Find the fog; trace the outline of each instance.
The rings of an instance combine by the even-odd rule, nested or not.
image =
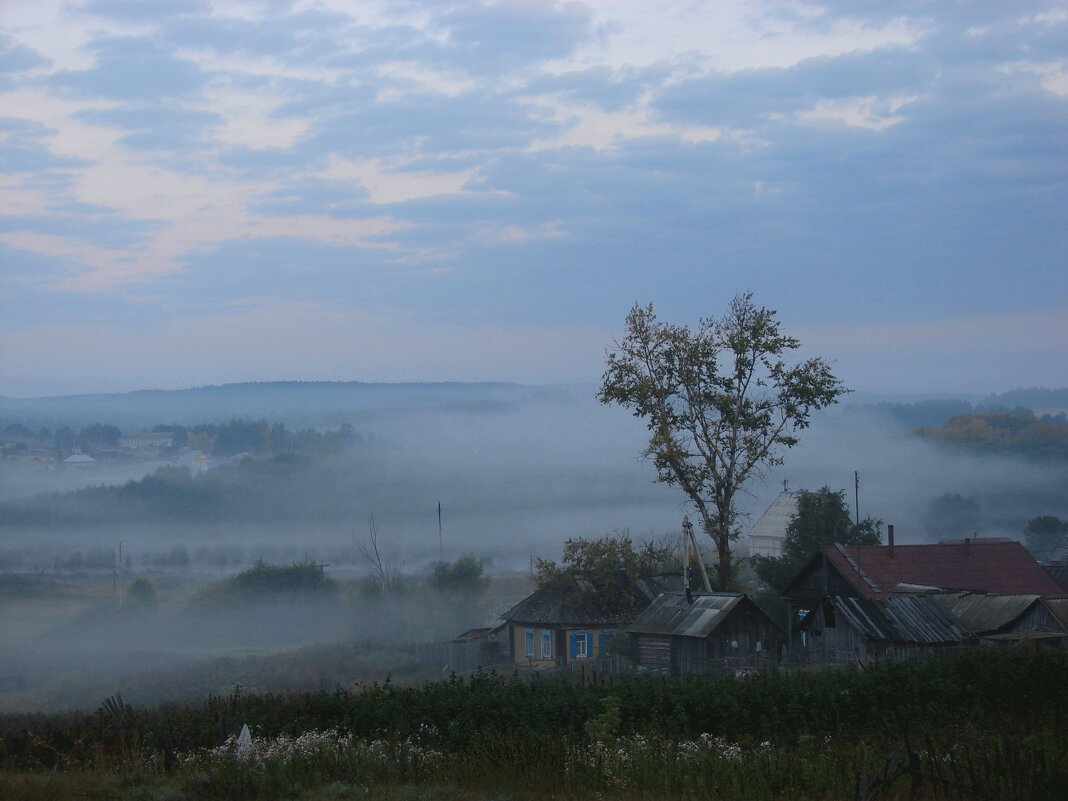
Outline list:
[[[18,422],[31,427],[111,423],[128,433],[161,424],[223,423],[235,417],[327,430],[350,422],[357,437],[353,444],[307,454],[265,455],[164,482],[162,495],[99,488],[154,473],[164,458],[79,470],[0,462],[0,568],[7,583],[0,587],[0,709],[41,709],[90,706],[119,688],[138,701],[223,690],[237,682],[289,687],[287,675],[300,675],[305,685],[364,680],[407,669],[391,648],[450,637],[469,627],[489,625],[528,591],[532,557],[558,558],[564,540],[626,531],[638,539],[675,533],[687,508],[680,490],[655,482],[655,470],[641,455],[647,433],[641,420],[596,402],[594,386],[438,385],[387,386],[294,384],[76,398],[0,401],[0,424]],[[930,541],[921,518],[931,500],[949,492],[976,499],[981,510],[980,536],[1019,536],[1027,519],[1044,513],[1068,517],[1068,466],[1062,462],[973,455],[926,441],[872,405],[849,403],[817,416],[781,466],[751,480],[742,499],[743,528],[754,521],[788,481],[789,487],[845,489],[853,501],[853,470],[860,471],[860,513],[895,525],[899,542]],[[250,604],[210,610],[196,604],[197,593],[261,560],[270,564],[315,563],[340,586],[331,598]],[[469,553],[483,559],[494,580],[486,595],[468,604],[443,599],[428,591],[424,580],[433,562]],[[407,590],[384,600],[364,592],[370,567],[361,553],[373,514],[384,561],[406,581]],[[160,595],[151,612],[116,603],[138,577],[151,582]],[[344,643],[345,652],[295,651],[318,643]],[[39,496],[79,488],[76,494]],[[364,658],[379,647],[381,658]]]

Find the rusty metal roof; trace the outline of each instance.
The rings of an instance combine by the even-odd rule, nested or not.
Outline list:
[[[889,546],[845,546],[838,544],[825,548],[823,553],[845,579],[850,582],[863,597],[885,600],[899,584],[925,585],[953,590],[988,592],[1004,594],[1059,594],[1064,591],[1019,542],[1001,539],[993,540],[973,539],[927,545],[896,545],[892,552]]]
[[[662,593],[627,629],[628,633],[706,638],[721,624],[740,603],[747,600],[746,595],[733,593],[716,593],[694,594],[691,602],[687,601],[685,593]]]

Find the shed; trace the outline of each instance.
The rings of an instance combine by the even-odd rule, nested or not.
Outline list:
[[[685,593],[662,593],[626,630],[633,638],[633,650],[640,668],[666,669],[676,673],[700,672],[711,669],[729,667],[757,667],[775,659],[781,630],[747,595],[731,593],[694,594],[688,599]]]
[[[896,596],[881,600],[829,594],[809,612],[799,625],[802,643],[802,661],[811,664],[881,661],[886,660],[898,661],[902,659],[948,648],[965,646],[974,641],[970,633],[962,627],[929,595]]]

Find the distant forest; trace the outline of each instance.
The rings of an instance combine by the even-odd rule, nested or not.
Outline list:
[[[1047,415],[1040,419],[1029,412],[1025,414],[1013,411],[955,415],[939,427],[920,427],[916,432],[919,436],[932,441],[962,448],[974,452],[1004,455],[1011,454],[1029,457],[1068,459],[1068,426],[1063,412],[1054,417]]]
[[[356,500],[363,495],[358,477],[367,474],[366,466],[357,453],[327,458],[298,453],[280,454],[261,460],[246,459],[238,464],[227,464],[194,475],[186,466],[165,466],[139,480],[132,480],[120,485],[92,486],[66,493],[47,493],[0,503],[0,525],[91,525],[99,523],[136,523],[158,521],[193,523],[326,519],[355,514],[362,509]]]
[[[266,419],[250,420],[234,418],[224,424],[202,423],[191,426],[175,424],[158,424],[150,428],[150,432],[165,432],[173,434],[173,445],[164,451],[177,451],[188,447],[216,457],[228,457],[243,453],[270,454],[363,444],[364,438],[348,423],[342,423],[337,430],[319,431],[313,428],[291,431],[281,422],[269,423]],[[0,443],[8,445],[23,445],[67,450],[76,447],[91,453],[103,449],[118,448],[121,436],[134,431],[123,432],[115,425],[99,422],[83,426],[78,431],[64,425],[54,431],[44,426],[35,431],[15,421],[0,428]]]

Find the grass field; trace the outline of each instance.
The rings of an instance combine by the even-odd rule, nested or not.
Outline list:
[[[764,674],[740,679],[719,677],[524,680],[491,674],[407,687],[388,682],[347,690],[286,694],[233,694],[199,703],[134,708],[113,697],[92,714],[0,716],[0,798],[248,799],[372,798],[377,799],[705,798],[710,799],[1060,799],[1068,781],[1068,652],[999,650],[928,661],[851,670]],[[241,748],[234,736],[243,723],[251,728],[253,743]]]

